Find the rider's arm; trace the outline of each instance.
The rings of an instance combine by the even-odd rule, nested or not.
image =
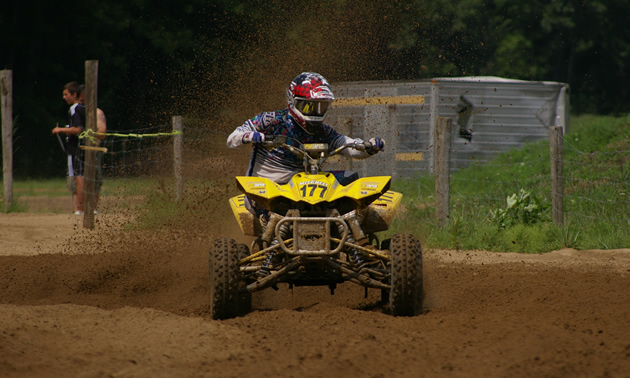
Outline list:
[[[276,116],[277,112],[263,112],[253,118],[248,120],[242,125],[238,127],[228,136],[227,145],[230,148],[237,148],[246,143],[259,142],[264,140],[264,134],[272,132],[277,123]],[[257,132],[260,135],[252,135]]]
[[[328,144],[331,151],[343,146],[347,144],[353,144],[357,142],[364,142],[359,138],[352,138],[339,133],[329,126],[330,125],[322,125],[326,134],[326,139]],[[372,155],[364,151],[360,151],[353,148],[346,148],[340,154],[354,159],[364,159]]]
[[[367,158],[371,156],[366,150],[360,151],[353,148],[347,148],[341,152],[342,155],[355,159],[363,159]],[[359,138],[351,138],[346,136],[342,136],[346,139],[346,144],[364,143],[363,142],[363,140]]]
[[[237,148],[244,144],[243,141],[243,137],[246,133],[248,131],[244,131],[241,126],[236,129],[228,136],[227,141],[227,146],[230,148]]]
[[[237,148],[244,144],[244,138],[246,134],[258,131],[255,124],[256,116],[255,118],[248,120],[242,125],[236,128],[228,137],[227,142],[227,146],[230,148]]]

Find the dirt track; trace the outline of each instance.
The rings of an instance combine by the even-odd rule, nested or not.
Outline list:
[[[99,213],[96,232],[82,230],[80,220],[68,215],[0,214],[0,376],[5,377],[150,377],[160,376],[261,377],[286,376],[317,377],[417,377],[422,376],[483,377],[521,377],[630,376],[630,250],[604,251],[559,251],[542,255],[501,254],[482,252],[424,251],[425,299],[425,313],[414,318],[392,318],[378,302],[379,294],[374,290],[365,299],[363,289],[353,285],[341,286],[332,297],[326,288],[302,288],[265,291],[254,297],[254,311],[245,317],[224,321],[213,321],[208,318],[207,275],[207,247],[215,234],[183,231],[120,233],[121,218]],[[213,233],[230,233],[230,229],[214,228]]]

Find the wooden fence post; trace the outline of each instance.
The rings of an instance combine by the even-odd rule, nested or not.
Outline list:
[[[563,160],[563,130],[562,126],[552,126],[549,130],[550,156],[551,186],[552,212],[552,221],[558,226],[563,226]]]
[[[84,150],[85,155],[84,170],[84,212],[83,227],[89,229],[94,229],[94,204],[96,196],[95,190],[96,168],[96,150],[89,148],[97,146],[96,142],[89,138],[85,138],[84,143],[88,148]],[[95,132],[97,131],[97,97],[98,75],[98,60],[89,60],[85,62],[85,84],[86,116],[86,128]]]
[[[174,153],[174,170],[175,180],[176,202],[181,203],[183,199],[183,166],[182,168],[183,161],[182,156],[183,140],[183,136],[181,133],[183,130],[183,122],[181,116],[173,116],[172,121],[173,127],[173,131],[178,133],[174,135],[173,143]]]
[[[8,212],[12,205],[13,199],[13,147],[12,143],[13,137],[13,120],[12,97],[12,70],[1,70],[0,75],[1,109],[2,119],[3,164],[4,201],[4,212]]]
[[[435,126],[434,157],[435,188],[436,202],[436,217],[438,226],[442,227],[447,225],[449,221],[450,189],[450,155],[451,135],[452,119],[445,117],[437,117]]]

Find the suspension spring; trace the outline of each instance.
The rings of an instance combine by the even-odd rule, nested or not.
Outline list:
[[[263,265],[263,268],[268,268],[271,263],[272,260],[274,255],[275,251],[272,251],[269,256],[265,261]]]
[[[354,249],[352,250],[351,251],[350,258],[350,262],[354,265],[358,267],[362,266],[364,263],[364,261],[362,260],[360,255],[358,251]]]
[[[361,258],[360,254],[355,249],[351,249],[350,252],[349,257],[350,263],[358,267],[360,267],[364,262]],[[343,234],[345,227],[342,223],[337,223],[338,233]],[[348,234],[346,241],[350,243],[355,243],[355,241],[352,235]]]
[[[275,251],[272,251],[261,267],[256,273],[259,277],[265,277],[269,275],[270,271],[269,267],[274,256]],[[277,245],[277,240],[273,240],[272,244],[276,243]]]

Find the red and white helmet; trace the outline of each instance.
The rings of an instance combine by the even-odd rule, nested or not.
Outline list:
[[[287,100],[289,109],[292,116],[307,133],[312,134],[322,124],[328,107],[335,99],[331,87],[324,77],[317,73],[305,72],[294,78],[287,91]]]

